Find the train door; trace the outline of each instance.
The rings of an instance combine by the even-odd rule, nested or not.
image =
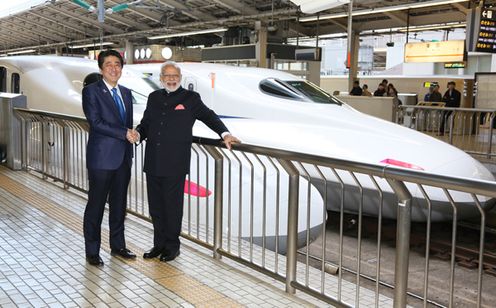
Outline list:
[[[13,73],[11,76],[11,90],[10,88],[11,93],[21,94],[20,93],[20,75],[17,73]]]
[[[0,67],[0,92],[7,92],[7,69],[4,67]]]

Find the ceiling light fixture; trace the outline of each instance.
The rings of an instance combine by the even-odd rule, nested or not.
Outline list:
[[[110,45],[114,45],[114,43],[112,42],[104,42],[102,43],[92,43],[81,45],[68,46],[69,48],[74,49],[82,48],[95,47],[106,46]]]
[[[435,25],[417,26],[408,28],[401,28],[397,30],[400,32],[417,32],[421,31],[438,30],[448,29],[457,28],[462,28],[466,27],[466,23],[458,23],[454,24],[447,24]]]
[[[340,6],[346,4],[350,2],[350,0],[291,0],[294,4],[300,7],[301,12],[302,12],[306,14],[310,14]]]
[[[217,29],[212,29],[202,30],[187,32],[171,34],[160,35],[156,36],[148,37],[148,39],[153,40],[167,38],[179,37],[184,36],[189,36],[201,34],[215,33],[218,32],[224,32],[228,30],[227,28],[215,28]]]
[[[468,0],[438,0],[434,1],[427,1],[401,5],[386,7],[371,9],[353,11],[352,16],[358,16],[372,14],[380,13],[397,11],[427,7],[458,3],[463,2],[468,2]],[[300,22],[306,22],[320,20],[329,19],[333,19],[346,17],[349,15],[346,13],[337,13],[335,14],[331,14],[316,16],[304,17],[299,19]]]
[[[6,53],[9,55],[23,54],[36,52],[36,50],[34,49],[30,49],[28,50],[22,50],[10,52]]]

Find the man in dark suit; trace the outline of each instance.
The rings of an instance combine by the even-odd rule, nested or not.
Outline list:
[[[160,256],[160,261],[171,261],[179,255],[180,242],[179,237],[182,223],[185,176],[189,173],[192,138],[192,129],[196,119],[200,120],[222,137],[226,145],[229,149],[232,143],[240,142],[237,138],[231,135],[219,117],[203,103],[198,93],[181,87],[181,71],[175,62],[167,62],[162,65],[160,79],[164,89],[158,90],[149,95],[146,109],[142,120],[136,129],[140,135],[140,140],[147,139],[145,154],[144,170],[146,174],[149,211],[152,218],[154,233],[154,247],[143,255],[146,260]]]
[[[350,92],[350,95],[357,96],[362,96],[363,91],[359,84],[359,82],[360,81],[356,80],[353,82],[353,86]]]
[[[443,100],[443,99],[440,92],[439,91],[439,86],[440,85],[436,84],[432,86],[433,90],[433,91],[430,96],[428,101],[433,102],[442,102]]]
[[[129,183],[133,152],[133,143],[138,136],[132,130],[133,117],[132,94],[128,88],[118,85],[118,81],[122,73],[123,61],[122,57],[117,51],[108,50],[100,53],[98,59],[98,63],[103,79],[95,82],[83,88],[82,95],[82,103],[84,112],[90,127],[86,153],[86,161],[89,184],[88,201],[85,209],[83,226],[84,232],[86,258],[89,264],[96,266],[103,266],[103,261],[99,254],[101,242],[101,226],[105,205],[108,197],[109,209],[110,246],[112,255],[120,256],[127,259],[131,259],[137,256],[126,248],[124,233],[124,223],[126,207],[127,188]]]
[[[455,85],[456,85],[454,81],[450,81],[449,83],[448,81],[448,88],[444,95],[442,99],[443,102],[445,102],[445,107],[452,107],[456,108],[460,107],[461,99],[461,93],[457,90],[455,89]],[[443,111],[441,114],[441,119],[439,135],[444,135],[445,127],[445,122],[448,117],[452,114],[452,111]]]

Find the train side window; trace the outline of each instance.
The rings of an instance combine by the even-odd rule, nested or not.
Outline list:
[[[271,95],[277,96],[290,99],[302,100],[302,99],[299,94],[295,92],[284,84],[280,82],[276,79],[271,78],[267,78],[267,79],[262,80],[259,85],[260,90],[265,93]]]
[[[20,75],[17,73],[13,73],[11,76],[11,93],[15,93],[19,94],[20,92]]]
[[[7,92],[7,69],[4,67],[0,67],[0,92]]]

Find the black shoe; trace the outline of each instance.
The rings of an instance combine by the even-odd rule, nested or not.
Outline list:
[[[163,249],[158,247],[154,247],[148,251],[144,253],[143,258],[146,259],[150,259],[155,258],[162,254],[163,250]]]
[[[180,253],[179,248],[178,250],[172,251],[172,252],[168,250],[164,250],[160,257],[160,261],[166,262],[174,260]]]
[[[100,256],[98,255],[93,255],[89,256],[86,256],[86,259],[87,261],[90,265],[100,267],[104,265],[104,263]]]
[[[129,249],[125,248],[121,248],[123,249],[112,249],[111,251],[111,255],[114,256],[119,256],[126,259],[132,259],[136,258],[136,254],[132,253]]]

